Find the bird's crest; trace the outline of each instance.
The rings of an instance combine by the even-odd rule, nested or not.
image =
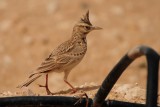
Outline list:
[[[89,19],[89,10],[88,10],[85,15],[81,18],[80,22],[83,23],[87,23],[88,25],[92,25]]]

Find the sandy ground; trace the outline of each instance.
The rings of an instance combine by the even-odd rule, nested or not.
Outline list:
[[[160,1],[156,0],[149,1],[143,0],[98,0],[87,0],[89,1],[81,0],[72,0],[69,2],[66,0],[4,0],[0,0],[0,71],[0,86],[1,84],[0,92],[10,92],[14,93],[21,91],[15,87],[26,80],[29,75],[50,53],[57,45],[70,38],[73,26],[87,10],[89,7],[90,13],[90,19],[93,25],[101,26],[104,30],[91,32],[87,37],[88,45],[88,51],[81,63],[77,67],[73,69],[68,79],[74,86],[79,86],[93,82],[97,84],[101,84],[101,82],[122,56],[130,49],[138,45],[148,45],[160,53],[160,42],[159,38],[160,32],[160,5],[159,7]],[[132,64],[128,68],[118,81],[118,84],[132,84],[130,85],[138,84],[144,90],[146,86],[146,78],[147,74],[146,69],[147,65],[144,57],[138,59]],[[68,87],[63,81],[63,74],[53,73],[49,75],[49,84],[52,91],[56,92],[62,89],[67,89]],[[38,87],[37,84],[44,84],[45,77],[42,77],[29,87],[34,93],[45,93],[45,90]]]
[[[138,103],[145,104],[146,102],[146,90],[141,87],[137,84],[116,84],[112,89],[108,96],[107,96],[106,100],[108,99],[110,100],[114,100],[127,102]],[[48,95],[51,96],[67,96],[81,98],[81,97],[86,98],[85,93],[87,96],[88,97],[93,99],[98,90],[99,87],[100,86],[94,83],[89,83],[91,84],[85,84],[78,87],[76,87],[77,91],[76,93],[70,93],[72,92],[71,89],[62,89],[59,91],[52,93],[55,95]],[[26,87],[27,88],[23,88],[20,90],[15,92],[7,91],[0,93],[0,97],[2,98],[6,97],[19,96],[49,96],[45,93],[33,92],[32,90]],[[160,96],[158,96],[158,103],[160,106]]]

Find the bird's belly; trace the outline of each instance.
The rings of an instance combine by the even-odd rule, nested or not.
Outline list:
[[[62,69],[65,70],[71,70],[72,69],[81,62],[82,58],[81,59],[77,59],[72,61],[69,63],[65,65],[64,65]]]
[[[80,63],[82,59],[78,59],[80,60],[75,60],[67,64],[65,64],[59,68],[55,69],[52,71],[50,72],[55,72],[60,73],[65,71],[69,71],[73,69],[74,67]]]

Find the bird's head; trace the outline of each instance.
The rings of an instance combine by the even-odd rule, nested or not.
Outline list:
[[[78,33],[84,35],[85,35],[94,30],[98,30],[102,29],[102,28],[95,26],[92,25],[89,19],[89,11],[87,11],[87,13],[82,17],[84,18],[81,18],[79,22],[74,26],[73,31],[74,33]]]

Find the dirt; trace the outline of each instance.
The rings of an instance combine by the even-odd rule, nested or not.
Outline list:
[[[21,90],[14,92],[8,91],[1,93],[0,92],[0,97],[5,97],[22,96],[67,96],[80,98],[83,94],[86,94],[87,96],[88,97],[92,99],[94,98],[96,93],[97,93],[98,89],[101,86],[94,83],[89,83],[91,84],[85,84],[78,87],[74,87],[78,90],[77,91],[76,93],[70,93],[73,91],[69,88],[70,89],[64,89],[53,93],[53,95],[47,95],[46,92],[40,93],[33,92],[32,90],[26,87],[21,89]],[[145,104],[146,100],[146,90],[141,87],[137,84],[119,84],[115,85],[109,94],[106,99],[122,101],[127,102],[138,103]],[[160,96],[158,96],[158,104],[160,104]],[[82,97],[86,98],[86,96],[84,96]]]
[[[103,80],[124,54],[137,45],[146,45],[151,47],[159,53],[160,53],[160,44],[159,40],[160,30],[160,9],[159,5],[160,1],[156,0],[149,1],[143,0],[136,0],[132,1],[126,0],[87,0],[89,1],[81,0],[72,0],[69,2],[65,0],[5,0],[0,0],[0,72],[0,82],[1,86],[0,91],[1,92],[0,96],[17,95],[16,93],[21,93],[22,89],[17,89],[16,86],[26,80],[29,75],[52,51],[58,45],[69,38],[70,38],[73,26],[87,10],[89,7],[90,13],[90,19],[93,25],[101,26],[104,30],[91,32],[87,37],[88,45],[87,53],[81,63],[73,69],[69,76],[68,81],[76,87],[79,87],[83,84],[87,84],[94,83],[100,85]],[[140,92],[146,88],[147,66],[145,57],[141,57],[132,63],[120,78],[117,83],[120,88],[128,84],[132,85],[127,97],[125,90],[129,89],[124,87],[124,91],[118,88],[114,88],[109,98],[118,99],[128,101],[132,101],[132,98],[137,102],[145,101],[145,90],[143,95],[139,95],[144,97],[140,99],[136,93]],[[63,81],[63,73],[53,73],[49,75],[49,87],[54,92],[58,92],[62,89],[68,89],[68,86]],[[45,89],[39,88],[37,84],[45,84],[45,79],[43,76],[29,87],[32,93],[45,95]],[[138,83],[138,87],[134,85]],[[114,89],[119,91],[114,92]],[[134,97],[129,97],[133,94]],[[92,95],[94,96],[96,90]]]

